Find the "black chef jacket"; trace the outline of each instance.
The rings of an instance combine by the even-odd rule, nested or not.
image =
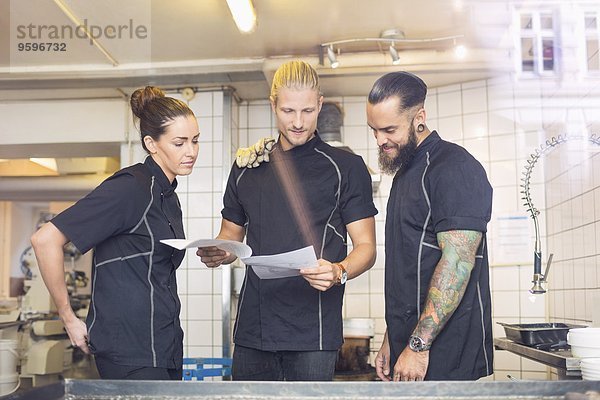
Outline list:
[[[180,302],[177,294],[176,271],[185,253],[158,242],[163,239],[184,238],[181,207],[175,189],[177,185],[176,179],[171,184],[161,169],[151,157],[147,157],[143,164],[137,164],[118,171],[77,203],[54,218],[52,222],[83,254],[94,247],[92,299],[87,319],[88,336],[90,348],[94,354],[108,359],[117,364],[149,367],[180,368],[182,364],[183,350],[183,333],[179,322]]]
[[[336,263],[347,256],[347,238],[346,225],[355,221],[374,216],[377,212],[372,199],[372,189],[370,176],[361,157],[326,144],[317,135],[305,144],[283,152],[277,143],[269,163],[264,162],[258,168],[240,169],[234,164],[230,174],[224,198],[223,218],[246,228],[247,243],[256,255],[268,255],[295,250],[313,244],[317,257]],[[336,350],[342,345],[342,305],[344,286],[335,286],[324,292],[313,288],[300,276],[285,278],[262,280],[248,267],[240,296],[234,334],[235,344],[267,351],[299,351]],[[293,185],[297,195],[289,195],[278,176],[279,167],[290,174],[287,181]],[[301,201],[306,217],[305,221],[297,221],[291,203]],[[302,233],[302,223],[307,223],[315,234],[317,243],[311,243]]]
[[[436,233],[453,230],[469,230],[482,232],[484,236],[477,252],[476,259],[465,294],[457,309],[433,343],[430,351],[428,371],[425,380],[461,380],[474,379],[492,374],[492,346],[491,305],[489,283],[489,271],[485,232],[491,214],[492,190],[482,166],[462,147],[445,141],[434,131],[418,146],[415,157],[406,170],[395,175],[388,202],[385,235],[386,262],[385,267],[385,290],[386,320],[391,351],[392,368],[407,344],[423,310],[433,272],[441,256]]]

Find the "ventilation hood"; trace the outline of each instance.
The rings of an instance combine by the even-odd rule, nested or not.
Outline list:
[[[343,143],[342,138],[341,130],[343,123],[343,109],[337,102],[324,102],[318,117],[317,128],[321,139],[334,147],[340,148],[353,154],[356,154],[352,149]],[[367,168],[371,177],[373,192],[377,192],[381,181],[381,175],[372,170],[367,164]]]

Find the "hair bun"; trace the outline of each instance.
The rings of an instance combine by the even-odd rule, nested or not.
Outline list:
[[[145,88],[141,88],[136,90],[131,96],[130,103],[132,110],[133,114],[139,118],[142,114],[145,107],[152,101],[157,98],[161,97],[165,97],[165,93],[159,88],[152,86],[146,86]]]

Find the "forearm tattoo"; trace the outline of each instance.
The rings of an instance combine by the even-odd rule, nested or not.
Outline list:
[[[482,233],[474,231],[448,231],[437,234],[438,243],[442,251],[442,255],[434,271],[424,309],[413,335],[421,337],[428,344],[432,343],[458,306],[465,292],[475,261],[476,252],[482,238]]]

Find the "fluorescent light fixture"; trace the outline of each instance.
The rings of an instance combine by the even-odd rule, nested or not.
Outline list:
[[[389,46],[389,52],[392,59],[392,64],[395,65],[399,65],[400,63],[400,58],[398,53],[393,44]]]
[[[467,53],[467,49],[465,45],[459,44],[460,45],[456,45],[454,49],[455,55],[456,57],[460,59],[464,59]]]
[[[253,32],[256,26],[256,13],[253,5],[252,0],[226,0],[233,18],[238,28],[241,33],[249,33]]]
[[[328,46],[330,47],[327,47],[327,52],[328,58],[330,62],[331,68],[335,69],[335,68],[339,67],[339,61],[338,61],[332,46]]]

